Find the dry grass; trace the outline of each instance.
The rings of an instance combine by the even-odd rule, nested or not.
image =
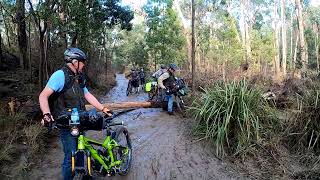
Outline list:
[[[290,149],[297,151],[302,151],[311,150],[320,155],[320,126],[319,122],[320,116],[319,112],[320,110],[320,84],[317,82],[308,87],[303,89],[302,94],[296,94],[291,100],[296,102],[292,102],[294,108],[291,114],[289,121],[287,123],[287,127],[285,133],[286,139]]]
[[[0,178],[2,174],[5,178],[22,179],[29,169],[32,164],[29,163],[29,159],[38,156],[44,146],[44,137],[45,129],[38,124],[26,119],[26,115],[20,112],[10,117],[4,108],[0,108],[0,137],[1,135],[0,144]]]
[[[24,128],[23,131],[25,136],[26,144],[28,147],[28,154],[30,157],[30,158],[36,155],[43,150],[44,145],[45,133],[45,129],[39,124],[34,124]]]

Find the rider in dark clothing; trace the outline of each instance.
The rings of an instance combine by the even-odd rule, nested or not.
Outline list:
[[[50,78],[46,86],[40,94],[39,99],[40,107],[43,114],[43,118],[41,121],[41,125],[48,125],[54,121],[63,111],[67,109],[76,108],[80,110],[85,110],[85,100],[87,101],[97,109],[100,110],[109,115],[111,115],[108,108],[104,107],[88,90],[85,85],[85,80],[82,71],[85,65],[86,60],[86,56],[84,52],[77,48],[68,48],[64,54],[65,65],[59,70],[53,73]],[[76,138],[71,135],[69,129],[60,129],[60,136],[63,148],[64,156],[62,167],[62,174],[65,180],[72,179],[71,170],[71,152],[76,150],[77,143]]]
[[[139,73],[140,81],[140,85],[143,87],[145,83],[145,74],[143,69],[142,67]]]
[[[129,77],[130,77],[129,83],[130,82],[132,86],[136,88],[139,87],[139,75],[137,71],[133,68],[132,67],[130,74],[126,76]]]
[[[168,113],[171,115],[173,115],[173,97],[174,99],[173,91],[175,87],[174,88],[175,81],[175,77],[174,75],[175,71],[179,68],[174,64],[170,64],[168,70],[159,77],[158,81],[159,87],[165,91],[166,93],[165,99],[168,101]]]

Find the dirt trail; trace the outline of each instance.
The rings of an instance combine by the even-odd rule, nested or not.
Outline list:
[[[166,179],[196,179],[242,179],[237,173],[233,172],[229,166],[211,155],[212,154],[197,143],[192,143],[189,136],[185,134],[189,131],[186,129],[187,120],[175,116],[171,116],[159,109],[138,109],[116,118],[119,120],[125,121],[129,130],[133,146],[133,161],[132,168],[129,174],[124,177],[118,176],[106,179],[148,180],[159,179],[159,180]],[[61,179],[60,167],[63,157],[60,141],[56,141],[50,144],[50,148],[46,156],[40,164],[31,173],[31,179]],[[136,95],[125,96],[127,81],[123,75],[117,75],[117,86],[110,91],[106,96],[101,99],[102,102],[143,101],[147,99],[147,95],[143,93]],[[90,131],[88,135],[98,139],[103,139],[104,132]]]

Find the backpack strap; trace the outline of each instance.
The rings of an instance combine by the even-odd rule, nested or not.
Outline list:
[[[75,80],[75,76],[74,74],[68,66],[64,66],[60,69],[64,72],[65,80],[64,86],[61,92],[62,93],[66,91],[72,87]]]

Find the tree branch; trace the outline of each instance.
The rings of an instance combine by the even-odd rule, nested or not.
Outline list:
[[[7,10],[6,9],[2,4],[0,1],[0,9],[2,9],[11,17],[13,22],[16,22],[16,18],[11,14],[13,13],[11,13]]]
[[[32,4],[30,0],[28,0],[28,2],[30,6],[30,11],[34,18],[35,23],[39,26],[37,27],[41,27],[40,26],[40,21],[37,15],[34,11],[33,5]],[[42,28],[39,28],[39,30],[40,29]]]

